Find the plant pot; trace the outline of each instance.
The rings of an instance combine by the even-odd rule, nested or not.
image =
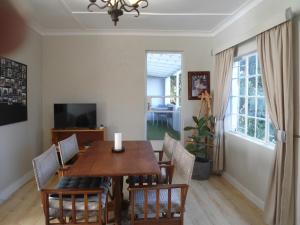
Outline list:
[[[192,175],[192,179],[201,180],[207,180],[209,177],[211,173],[212,167],[212,160],[202,159],[204,158],[199,158],[197,157],[195,161]]]

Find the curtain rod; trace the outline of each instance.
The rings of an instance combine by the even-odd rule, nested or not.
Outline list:
[[[243,41],[239,43],[229,47],[223,50],[216,53],[214,54],[216,55],[220,53],[233,47],[235,47],[248,41],[252,39],[253,38],[254,38],[263,33],[271,30],[272,29],[276,28],[276,27],[281,25],[290,21],[292,21],[293,17],[293,13],[291,7],[290,7],[285,10],[285,12],[286,20],[278,24],[273,26],[270,28],[252,36]]]

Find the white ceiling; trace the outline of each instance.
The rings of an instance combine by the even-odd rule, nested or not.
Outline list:
[[[183,56],[179,53],[154,53],[151,52],[147,53],[147,76],[158,77],[160,77],[165,78],[170,76],[175,75],[175,73],[181,70],[181,56]]]
[[[211,35],[235,17],[242,12],[247,11],[263,0],[148,0],[149,4],[147,8],[140,10],[141,14],[137,19],[132,13],[127,13],[119,18],[120,20],[116,28],[105,10],[95,10],[95,12],[88,12],[86,8],[89,3],[89,0],[23,0],[21,4],[26,4],[26,7],[31,9],[28,15],[30,25],[36,29],[41,33],[48,34],[71,33],[91,33],[96,32],[124,33],[128,32],[135,33],[175,33],[182,34],[186,33],[204,35]]]

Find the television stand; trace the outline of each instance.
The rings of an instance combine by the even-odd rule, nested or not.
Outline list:
[[[74,134],[76,134],[77,139],[80,151],[81,150],[82,151],[88,147],[92,142],[98,141],[102,141],[106,139],[106,128],[98,128],[94,129],[86,128],[77,128],[57,129],[53,128],[51,131],[52,135],[52,143],[56,145],[58,144],[58,142],[69,137]]]

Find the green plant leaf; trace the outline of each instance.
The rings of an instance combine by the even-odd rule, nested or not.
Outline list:
[[[205,125],[206,127],[206,120],[203,116],[198,122],[197,126],[199,130],[200,129],[202,129]]]
[[[210,139],[214,137],[214,133],[212,132],[214,128],[215,119],[213,116],[197,118],[198,117],[193,116],[192,118],[196,125],[195,127],[189,126],[191,127],[187,127],[183,130],[194,130],[198,131],[192,134],[194,135],[189,136],[190,140],[190,142],[186,145],[186,149],[197,157],[208,158],[208,151],[211,147],[208,141]]]
[[[198,124],[199,120],[198,120],[197,116],[194,116],[192,117],[195,124]]]
[[[201,130],[199,131],[198,129],[198,135],[202,137],[207,137],[211,136],[211,132],[208,130]]]
[[[183,129],[186,131],[198,129],[195,127],[188,126]]]

